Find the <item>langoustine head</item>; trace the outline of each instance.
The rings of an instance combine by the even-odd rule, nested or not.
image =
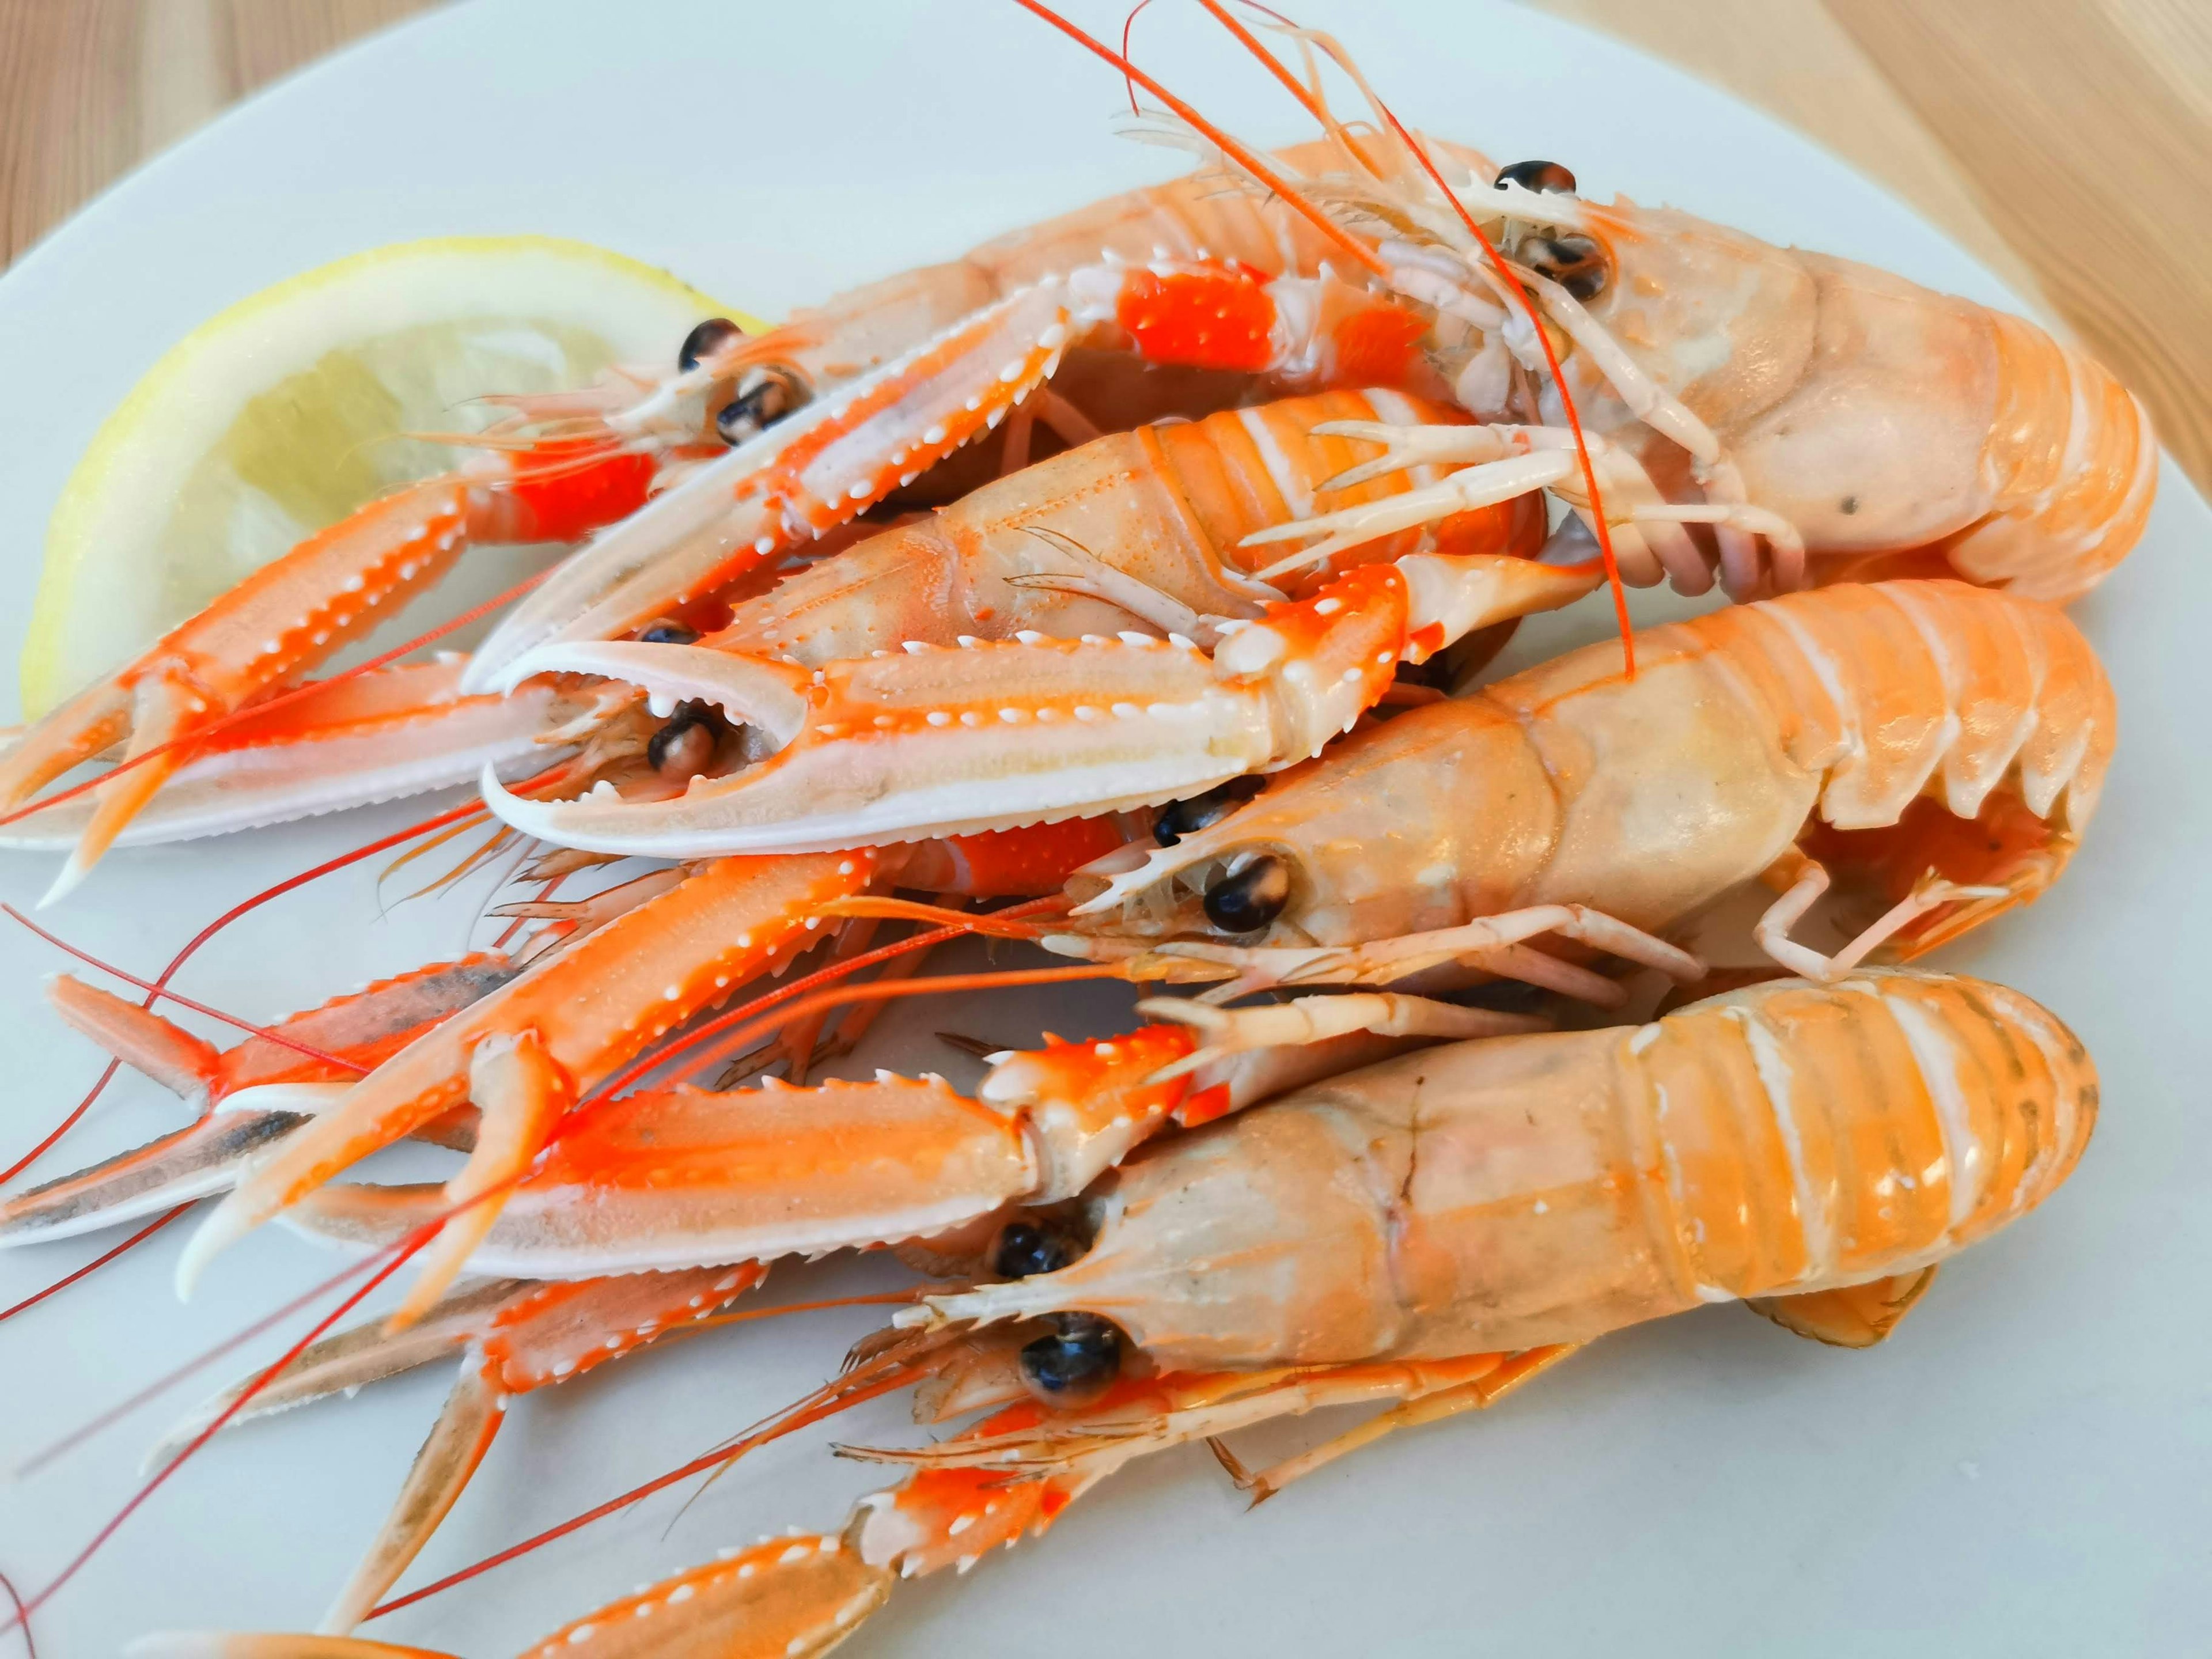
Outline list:
[[[1266,780],[1246,779],[1164,810],[1150,842],[1136,841],[1075,874],[1070,948],[1115,941],[1139,947],[1193,939],[1251,946],[1345,945],[1457,924],[1500,908],[1540,864],[1555,833],[1559,810],[1552,787],[1516,725],[1468,717],[1446,720],[1413,710],[1362,728],[1316,759]]]

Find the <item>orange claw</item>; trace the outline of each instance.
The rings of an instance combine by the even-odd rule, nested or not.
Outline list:
[[[866,889],[876,861],[871,852],[795,859],[720,860],[617,917],[452,1019],[432,1029],[353,1088],[343,1102],[292,1136],[214,1210],[179,1261],[179,1285],[187,1290],[215,1253],[360,1159],[469,1098],[478,1047],[495,1037],[513,1042],[531,1032],[543,1046],[544,1076],[581,1093],[700,1010],[720,1002],[759,975],[786,964],[812,943],[822,905]],[[474,1206],[495,1215],[502,1198],[494,1194]]]
[[[94,806],[70,859],[42,902],[51,904],[73,889],[167,780],[195,757],[198,740],[257,701],[297,680],[441,579],[470,543],[526,542],[573,536],[632,511],[643,501],[654,464],[646,456],[564,442],[486,458],[468,471],[422,483],[374,501],[265,565],[155,642],[133,661],[46,715],[0,762],[0,809],[19,807],[66,770],[124,741],[128,766],[94,792]]]
[[[1161,1024],[1100,1041],[1046,1040],[1040,1048],[1000,1054],[970,1099],[937,1077],[906,1078],[880,1071],[872,1080],[717,1091],[683,1086],[641,1090],[592,1109],[514,1187],[469,1264],[476,1272],[541,1278],[619,1273],[879,1246],[947,1233],[1016,1205],[1048,1205],[1076,1196],[1188,1107],[1217,1117],[1343,1068],[1347,1053],[1376,1053],[1371,1038],[1231,1054],[1162,1082],[1158,1073],[1193,1054],[1198,1042],[1186,1025]],[[447,1197],[436,1185],[333,1186],[310,1195],[291,1218],[297,1229],[348,1247],[384,1246],[447,1212]]]
[[[1034,634],[950,649],[910,640],[902,653],[831,663],[819,671],[702,647],[613,644],[545,647],[531,654],[531,669],[615,676],[667,699],[705,698],[779,746],[767,760],[730,774],[694,778],[684,793],[651,801],[627,801],[608,788],[571,800],[524,799],[488,774],[482,782],[489,809],[523,833],[589,851],[676,857],[816,850],[1004,830],[1165,803],[1248,773],[1276,770],[1313,756],[1376,702],[1401,661],[1417,662],[1480,626],[1570,603],[1594,587],[1597,574],[1504,556],[1414,554],[1389,565],[1361,566],[1298,600],[1268,604],[1259,621],[1222,623],[1212,657],[1181,636],[1060,641]]]
[[[646,1659],[672,1652],[713,1654],[729,1659],[804,1659],[827,1653],[887,1598],[896,1580],[892,1571],[866,1563],[837,1536],[798,1534],[764,1541],[669,1579],[573,1622],[526,1651],[523,1659],[572,1659],[580,1643],[604,1659]]]

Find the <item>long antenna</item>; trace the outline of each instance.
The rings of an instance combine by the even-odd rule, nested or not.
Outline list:
[[[1541,349],[1573,437],[1623,645],[1627,678],[1636,674],[1632,624],[1591,455],[1571,389],[1533,297],[1477,222],[1441,175],[1426,150],[1387,106],[1368,88],[1376,107],[1481,248],[1527,316]],[[1314,94],[1297,82],[1265,46],[1218,0],[1199,0],[1199,3],[1221,23],[1318,120],[1328,122],[1328,113]],[[1291,27],[1287,19],[1264,5],[1255,7]],[[1335,44],[1323,36],[1324,51]]]
[[[29,1617],[62,1589],[145,1502],[245,1405],[321,1336],[430,1242],[443,1221],[427,1223],[392,1250],[388,1260],[305,1334],[185,1445],[171,1461],[142,1485],[137,1491],[49,1583],[19,1607],[9,1626],[27,1630]]]
[[[169,1209],[115,1246],[52,1284],[0,1311],[0,1322],[3,1322],[38,1304],[89,1275],[139,1244],[186,1212],[192,1206],[189,1201]]]
[[[131,974],[68,942],[25,916],[12,905],[0,902],[0,911],[49,944],[86,963],[155,997],[165,1000],[329,1066],[363,1076],[370,1068],[283,1035],[278,1030],[261,1026]]]
[[[1387,277],[1389,269],[1375,250],[1351,234],[1301,194],[1258,153],[1218,128],[1121,55],[1036,0],[1015,0],[1017,3],[1069,37],[1162,100],[1174,112],[1233,160],[1373,275]]]
[[[437,1595],[634,1504],[692,1475],[725,1468],[759,1446],[860,1404],[910,1384],[914,1381],[890,1355],[872,1363],[882,1374],[868,1378],[861,1372],[850,1372],[756,1425],[743,1435],[596,1506],[425,1586],[374,1607],[366,1618],[374,1620]]]

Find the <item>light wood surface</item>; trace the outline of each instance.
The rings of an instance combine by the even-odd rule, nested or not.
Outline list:
[[[1790,121],[1901,195],[2071,330],[2146,398],[2167,446],[2202,485],[2212,488],[2212,0],[1524,0],[1524,3],[1618,34]],[[257,87],[366,32],[421,10],[435,0],[0,0],[0,260],[9,260],[120,173]]]
[[[2063,324],[2146,400],[2166,445],[2203,488],[2212,489],[2212,0],[1523,0],[1540,9],[1615,33],[1731,91],[1795,125],[1897,191]]]

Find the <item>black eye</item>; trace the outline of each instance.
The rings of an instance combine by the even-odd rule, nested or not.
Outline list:
[[[1607,286],[1610,276],[1599,244],[1587,236],[1571,233],[1554,236],[1534,235],[1523,238],[1517,247],[1517,258],[1529,268],[1560,284],[1573,298],[1585,302],[1595,298]]]
[[[1056,1272],[1075,1261],[1083,1252],[1082,1242],[1066,1231],[1048,1223],[1018,1218],[1002,1225],[987,1255],[990,1271],[1006,1279],[1018,1279]]]
[[[717,724],[704,703],[691,702],[680,704],[673,716],[653,734],[647,749],[647,762],[662,777],[682,782],[705,772],[712,763],[718,740]]]
[[[1095,1315],[1074,1313],[1051,1316],[1055,1332],[1025,1345],[1019,1352],[1019,1367],[1025,1383],[1039,1400],[1056,1407],[1079,1407],[1093,1401],[1118,1376],[1123,1338],[1116,1327]]]
[[[759,371],[759,377],[714,415],[715,430],[724,441],[735,447],[798,408],[805,400],[797,380],[787,372],[771,369]]]
[[[1498,185],[1515,184],[1532,191],[1573,195],[1577,189],[1577,180],[1572,172],[1561,164],[1547,161],[1533,160],[1516,162],[1500,169],[1496,181]]]
[[[1218,927],[1232,933],[1250,933],[1266,927],[1278,917],[1288,902],[1291,888],[1289,869],[1284,860],[1273,855],[1261,855],[1212,884],[1203,898],[1203,908],[1209,920]]]
[[[688,373],[698,368],[702,362],[715,353],[732,340],[743,337],[744,331],[729,319],[717,317],[707,319],[696,325],[686,337],[680,348],[678,360],[680,372]]]
[[[1172,802],[1161,811],[1152,830],[1158,844],[1164,848],[1176,845],[1182,837],[1196,833],[1224,817],[1237,806],[1260,792],[1264,781],[1257,776],[1243,776],[1231,780],[1194,798]]]
[[[696,642],[699,636],[696,631],[674,623],[663,621],[652,623],[637,635],[639,641],[645,642],[689,645]]]

